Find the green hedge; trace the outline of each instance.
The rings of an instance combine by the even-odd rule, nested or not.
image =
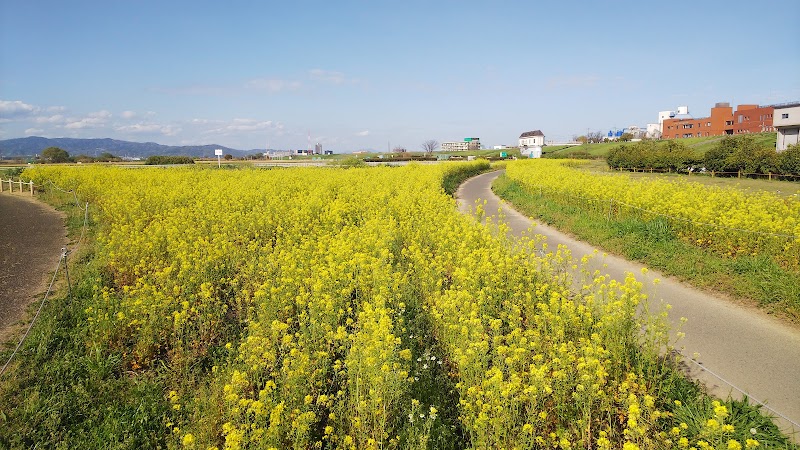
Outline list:
[[[181,164],[194,164],[194,159],[190,157],[186,156],[167,156],[155,155],[147,158],[145,164],[150,165],[158,165]]]
[[[652,169],[664,171],[685,171],[690,168],[704,168],[708,171],[719,173],[730,173],[800,175],[800,145],[794,145],[781,152],[777,152],[774,147],[760,144],[753,135],[725,136],[716,146],[706,152],[704,156],[695,156],[694,151],[680,141],[643,141],[632,144],[624,144],[610,150],[606,158],[609,168]]]
[[[655,169],[678,171],[684,170],[695,165],[700,161],[694,156],[694,151],[681,142],[677,141],[660,142],[647,140],[631,144],[623,144],[609,151],[606,159],[610,168],[618,168]]]
[[[707,152],[703,161],[706,169],[714,172],[778,174],[787,175],[800,175],[800,146],[794,145],[779,153],[772,147],[759,146],[754,137],[746,135],[731,137],[726,137],[716,146]]]

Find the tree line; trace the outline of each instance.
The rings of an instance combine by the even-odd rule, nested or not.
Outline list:
[[[607,156],[607,164],[611,168],[650,169],[681,172],[702,170],[725,174],[763,174],[800,175],[800,145],[794,145],[781,152],[777,152],[774,147],[760,145],[752,135],[725,136],[718,144],[701,156],[696,155],[694,151],[683,143],[675,140],[663,141],[642,141],[632,144],[621,145],[612,149]]]
[[[59,163],[82,162],[109,162],[120,161],[122,159],[108,152],[104,152],[94,157],[81,154],[82,155],[72,156],[65,150],[58,147],[48,147],[43,150],[39,158],[39,162],[48,163]]]
[[[108,152],[104,152],[95,157],[83,155],[72,156],[65,150],[58,147],[49,147],[44,149],[38,159],[38,162],[45,163],[65,163],[88,162],[116,162],[121,161],[123,159]],[[194,158],[187,156],[169,156],[155,155],[147,158],[144,164],[149,165],[188,164],[194,164]],[[232,159],[231,155],[226,155],[226,159]]]

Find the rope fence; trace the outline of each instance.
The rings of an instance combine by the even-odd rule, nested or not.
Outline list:
[[[800,424],[789,418],[783,414],[767,405],[766,403],[754,397],[743,389],[738,387],[728,380],[705,366],[693,358],[686,356],[681,351],[674,350],[685,359],[691,362],[703,371],[711,375],[741,394],[782,419],[791,424],[798,430],[800,430]]]
[[[83,211],[84,220],[81,229],[80,237],[71,250],[66,247],[62,247],[58,263],[48,287],[33,318],[29,322],[25,332],[20,339],[17,345],[5,363],[0,371],[0,377],[3,376],[13,359],[18,353],[38,318],[49,296],[51,295],[55,281],[63,265],[65,276],[67,282],[68,294],[70,301],[73,301],[72,287],[69,273],[68,254],[73,253],[79,248],[84,241],[88,224],[88,219],[89,203],[81,204],[74,190],[65,190],[55,185],[52,181],[48,180],[48,184],[55,189],[64,193],[73,194],[75,201],[75,206]],[[37,188],[41,192],[44,188],[44,186],[34,184],[32,180],[27,182],[8,180],[0,180],[0,187],[8,181],[10,187],[12,183],[30,187],[31,196]]]
[[[728,227],[716,224],[694,221],[684,217],[672,216],[643,208],[620,201],[613,198],[607,199],[591,198],[564,192],[558,192],[558,196],[576,199],[589,204],[596,210],[606,212],[606,219],[610,221],[615,209],[615,205],[627,207],[643,213],[689,223],[693,225],[716,228],[723,230],[736,231],[755,235],[772,237],[790,240],[800,240],[800,235],[772,233]],[[702,370],[765,409],[800,430],[800,424],[760,400],[714,371],[706,367],[695,359],[682,353],[678,348],[673,351]],[[554,193],[540,185],[535,185],[533,193],[538,190],[540,198]],[[540,249],[541,254],[544,250]]]
[[[739,171],[735,172],[706,170],[676,170],[660,168],[622,167],[615,167],[608,169],[611,171],[626,171],[636,173],[667,173],[684,174],[690,176],[709,176],[711,177],[722,176],[742,178],[764,178],[768,180],[783,180],[796,181],[800,180],[800,175],[776,173],[769,172],[767,173]]]

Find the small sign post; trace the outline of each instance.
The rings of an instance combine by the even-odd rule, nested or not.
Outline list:
[[[218,168],[221,168],[221,161],[220,159],[223,153],[223,150],[221,149],[215,149],[215,155],[217,156],[218,160]]]

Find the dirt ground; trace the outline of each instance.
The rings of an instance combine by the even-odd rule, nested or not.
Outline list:
[[[21,322],[25,317],[26,309],[32,302],[41,300],[52,277],[52,273],[57,267],[62,248],[68,243],[65,229],[63,215],[51,207],[25,194],[0,193],[0,343],[7,342],[21,327]]]

